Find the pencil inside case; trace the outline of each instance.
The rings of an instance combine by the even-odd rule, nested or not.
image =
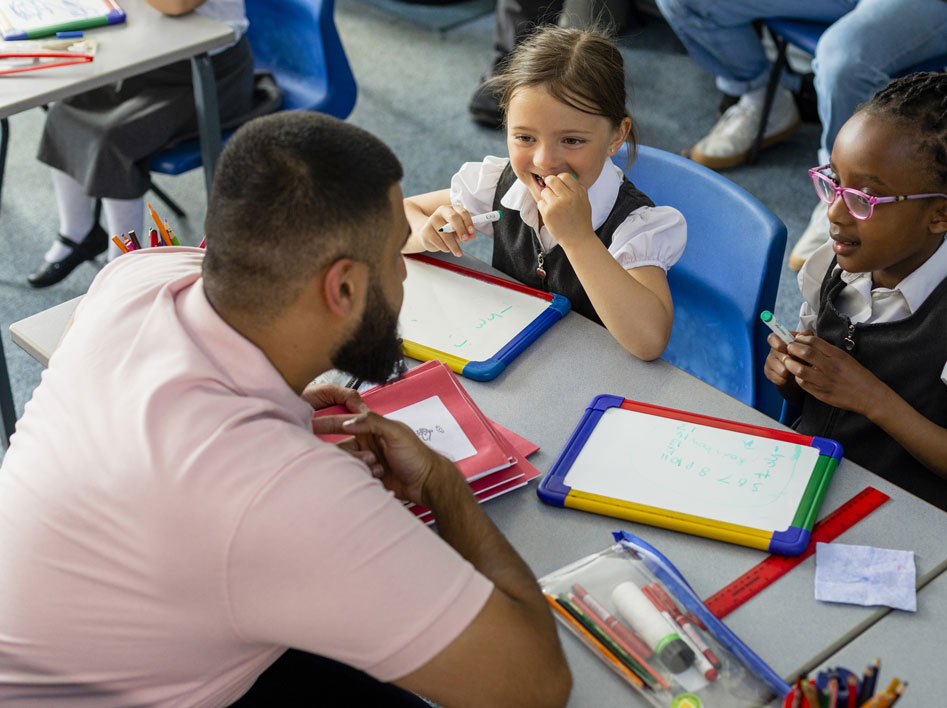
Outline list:
[[[617,543],[572,563],[540,579],[540,584],[555,617],[608,667],[624,679],[630,687],[656,707],[737,708],[765,705],[791,688],[724,625],[711,614],[673,565],[643,540],[622,532],[615,534]]]

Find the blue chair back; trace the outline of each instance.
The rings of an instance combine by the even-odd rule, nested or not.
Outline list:
[[[674,323],[669,343],[663,358],[715,387],[773,417],[779,416],[782,400],[774,386],[765,379],[763,367],[769,348],[765,341],[769,331],[759,318],[760,311],[774,308],[786,242],[786,227],[773,213],[747,191],[721,175],[681,156],[646,146],[639,146],[636,161],[626,170],[627,150],[623,148],[613,159],[655,204],[676,207],[687,220],[688,241],[682,259],[668,271],[668,279],[674,302]]]
[[[303,109],[327,113],[341,119],[348,117],[355,105],[357,86],[334,23],[335,0],[244,0],[250,24],[247,35],[254,57],[255,69],[272,73],[284,94],[281,110]],[[199,140],[189,140],[159,154],[151,161],[150,168],[154,172],[177,175],[202,165]],[[226,131],[222,136],[224,143],[234,131]]]
[[[772,33],[813,56],[819,39],[832,23],[786,18],[768,18],[763,21],[767,27]],[[925,71],[939,71],[947,67],[947,55],[942,55],[926,60],[893,75],[898,77],[913,73]]]
[[[284,100],[281,110],[301,109],[323,112],[342,119],[348,117],[355,106],[357,87],[334,22],[335,0],[245,0],[246,11],[250,24],[247,35],[254,54],[256,68],[273,74],[284,93]]]

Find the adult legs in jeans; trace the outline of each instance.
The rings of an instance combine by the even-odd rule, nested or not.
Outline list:
[[[765,17],[786,16],[831,22],[851,9],[857,0],[801,0],[788,4],[780,0],[735,0],[724,2],[709,0],[656,0],[659,8],[698,65],[715,75],[718,88],[725,94],[741,98],[736,104],[727,109],[709,133],[690,150],[693,159],[717,170],[741,164],[747,157],[759,123],[770,66],[761,40],[752,24],[754,20]],[[764,146],[787,138],[799,124],[799,114],[789,90],[782,88],[777,92],[764,136]]]
[[[491,77],[499,65],[509,54],[523,37],[537,25],[555,22],[563,7],[564,0],[499,0],[495,12],[494,43],[493,54],[489,64],[482,77],[483,82]],[[498,98],[493,91],[481,85],[474,94],[469,105],[469,110],[474,121],[488,127],[499,128],[502,122]]]
[[[414,694],[387,683],[383,683],[356,669],[330,659],[296,650],[288,650],[260,676],[248,692],[234,703],[229,708],[333,708],[361,706],[376,706],[388,708],[430,708],[429,704]]]
[[[834,23],[820,38],[813,63],[819,115],[823,127],[817,164],[828,164],[835,136],[860,103],[868,100],[894,77],[916,64],[937,56],[947,54],[947,4],[941,0],[861,0],[854,9]],[[809,256],[828,239],[828,222],[825,209],[817,206],[809,225],[791,252],[789,266],[797,271]]]

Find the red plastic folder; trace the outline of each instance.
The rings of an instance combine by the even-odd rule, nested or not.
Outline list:
[[[460,471],[472,482],[496,472],[510,468],[537,448],[526,440],[495,424],[485,416],[447,366],[435,359],[424,363],[406,373],[397,381],[370,389],[362,394],[363,400],[376,413],[401,419],[412,427],[420,438],[436,449],[445,452],[438,445],[450,439],[454,444],[448,457],[452,458]],[[341,405],[315,412],[316,416],[347,412]],[[324,434],[321,438],[329,442],[337,442],[346,436]],[[455,421],[458,429],[451,430],[446,414]],[[401,417],[415,409],[417,414],[406,419]]]

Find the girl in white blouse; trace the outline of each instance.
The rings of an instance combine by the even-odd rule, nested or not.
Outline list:
[[[670,207],[657,207],[629,181],[610,159],[627,140],[634,154],[635,139],[632,121],[625,107],[625,81],[622,55],[607,38],[595,32],[544,26],[516,49],[505,72],[492,79],[505,111],[509,159],[488,156],[481,162],[464,164],[446,189],[405,199],[405,207],[412,230],[403,252],[440,251],[461,255],[460,243],[476,237],[471,215],[500,209],[503,218],[477,228],[494,239],[493,266],[529,285],[567,296],[577,312],[603,324],[627,350],[644,360],[659,358],[667,344],[673,321],[673,306],[665,271],[679,259],[686,242],[686,226],[682,214]],[[437,231],[449,223],[454,233]]]

